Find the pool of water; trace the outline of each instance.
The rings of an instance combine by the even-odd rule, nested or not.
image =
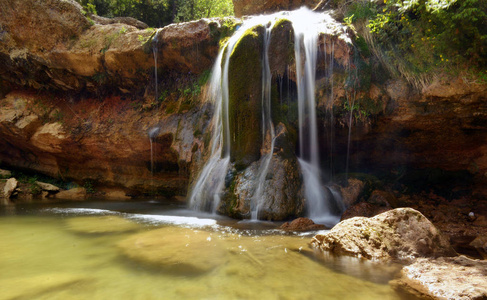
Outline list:
[[[313,252],[307,245],[312,234],[288,234],[275,229],[280,224],[272,223],[240,222],[219,216],[197,214],[186,210],[181,205],[149,201],[145,202],[103,202],[56,204],[26,204],[0,208],[0,299],[289,299],[402,299],[387,283],[400,270],[397,265],[376,264],[351,258],[340,258]]]

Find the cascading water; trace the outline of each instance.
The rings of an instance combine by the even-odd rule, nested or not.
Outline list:
[[[318,38],[321,32],[326,32],[327,23],[333,20],[329,15],[311,12],[307,9],[303,8],[293,12],[284,12],[266,16],[253,17],[245,21],[229,40],[220,52],[213,68],[208,97],[214,104],[215,111],[211,126],[213,131],[210,157],[192,188],[189,199],[190,207],[195,209],[215,212],[218,207],[230,164],[229,94],[228,73],[230,56],[236,44],[245,31],[257,25],[264,25],[266,29],[264,36],[264,52],[262,58],[262,127],[263,142],[258,170],[253,181],[254,190],[252,194],[251,205],[251,219],[257,219],[259,215],[259,210],[262,205],[265,182],[272,160],[275,136],[274,125],[272,121],[271,92],[272,77],[269,62],[269,48],[273,25],[278,18],[285,18],[291,21],[295,35],[296,82],[297,88],[299,144],[299,164],[303,176],[305,196],[308,207],[309,216],[316,221],[328,224],[333,224],[339,221],[337,216],[333,215],[331,207],[336,205],[335,201],[340,201],[340,194],[324,185],[321,178],[316,109],[315,87],[316,75]]]
[[[271,36],[271,32],[275,21],[274,19],[268,26],[264,35],[264,48],[262,74],[262,121],[263,125],[262,127],[263,143],[262,148],[267,152],[262,159],[262,162],[259,167],[258,174],[257,187],[251,203],[251,220],[258,220],[259,209],[262,204],[265,179],[268,173],[269,166],[272,158],[275,139],[275,132],[273,123],[271,117],[271,83],[272,77],[269,62],[269,48]],[[265,148],[270,138],[270,145],[269,150]]]

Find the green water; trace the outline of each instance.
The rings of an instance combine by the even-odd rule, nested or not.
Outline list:
[[[61,213],[38,213],[37,209],[28,212],[3,214],[0,218],[0,299],[310,299],[399,299],[398,295],[391,289],[387,282],[397,269],[392,266],[375,265],[353,259],[341,259],[316,255],[307,246],[310,236],[284,235],[276,231],[249,230],[237,229],[228,221],[224,224],[196,228],[188,225],[180,226],[139,221],[127,231],[105,228],[103,216],[95,215],[88,218],[77,215]],[[179,232],[187,237],[188,230],[211,241],[216,265],[203,273],[186,273],[135,260],[124,252],[120,245],[135,235],[162,229],[178,238]],[[118,214],[118,218],[130,218],[130,214]],[[208,249],[200,248],[202,257]],[[89,231],[82,233],[83,226]],[[188,260],[198,259],[191,255]],[[114,227],[121,229],[122,224]],[[94,226],[89,225],[101,221]],[[135,248],[135,255],[139,254]]]

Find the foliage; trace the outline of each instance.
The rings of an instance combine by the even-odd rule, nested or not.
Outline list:
[[[89,179],[86,179],[83,184],[83,186],[88,194],[92,194],[96,193],[96,189],[94,187],[94,181]]]
[[[204,18],[217,17],[221,17],[230,16],[234,14],[233,9],[233,2],[228,0],[178,0],[178,12],[176,17],[174,21],[177,22],[194,20]]]
[[[132,17],[144,22],[152,27],[162,27],[171,23],[176,22],[189,21],[202,18],[216,17],[220,17],[233,15],[233,4],[231,0],[77,0],[83,7],[85,12],[107,17]]]
[[[480,78],[487,65],[487,2],[483,0],[386,0],[379,2],[360,0],[349,5],[348,10],[345,14],[345,23],[357,25],[359,21],[365,22],[374,39],[382,50],[385,58],[402,73],[416,74],[431,73],[440,70],[458,70],[466,67],[477,70]]]

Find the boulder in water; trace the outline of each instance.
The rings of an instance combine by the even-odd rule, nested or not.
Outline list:
[[[312,239],[311,244],[314,248],[335,253],[375,260],[385,260],[394,259],[407,261],[419,257],[429,257],[452,256],[457,255],[447,239],[430,221],[419,212],[411,208],[399,208],[382,213],[372,218],[356,217],[340,222],[329,232],[317,235]]]
[[[226,251],[220,246],[217,238],[213,238],[211,233],[203,231],[177,227],[166,227],[138,234],[121,241],[118,245],[124,255],[129,258],[137,262],[173,273],[182,274],[200,274],[211,270],[222,264],[226,261]]]
[[[282,225],[279,229],[285,230],[288,231],[309,231],[326,229],[324,225],[314,223],[311,219],[302,217],[296,219],[291,222],[287,222]]]

